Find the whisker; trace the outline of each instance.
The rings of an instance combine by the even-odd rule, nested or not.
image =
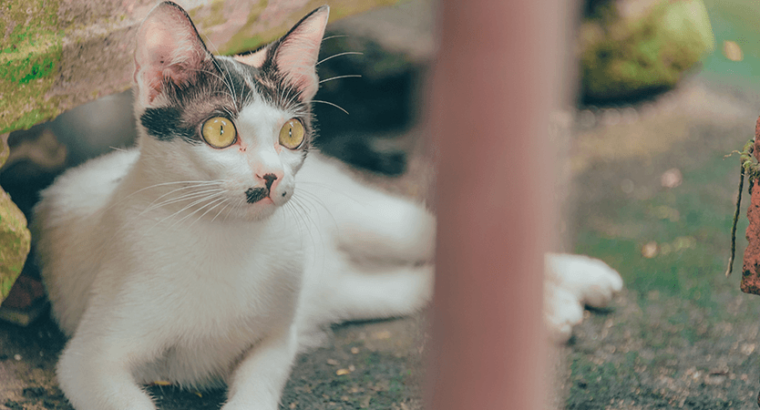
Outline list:
[[[344,52],[342,53],[335,54],[333,55],[325,58],[317,62],[316,65],[317,66],[324,62],[337,57],[348,55],[363,55],[363,53],[361,52]]]
[[[361,78],[362,76],[358,74],[353,74],[355,75],[345,75],[337,76],[326,79],[319,81],[318,85],[329,81],[341,79],[346,78]]]
[[[302,196],[298,198],[299,201],[305,203],[312,205],[312,210],[316,213],[318,211],[315,205],[321,206],[330,217],[332,220],[334,226],[338,231],[338,226],[335,217],[329,208],[320,200],[318,196],[315,195],[302,190],[300,193],[303,194],[310,194],[307,196]]]
[[[350,36],[344,34],[342,35],[334,35],[326,37],[323,38],[322,41],[323,42],[330,39],[339,38],[349,37]]]
[[[176,216],[198,204],[208,200],[215,197],[223,194],[223,192],[219,192],[195,201],[181,209],[162,219],[155,224],[151,229],[159,225],[167,220]],[[173,227],[176,223],[170,226],[169,228]]]
[[[362,203],[356,198],[349,195],[345,192],[339,190],[327,184],[311,181],[298,181],[298,184],[303,185],[313,185],[319,188],[331,191],[333,193],[339,194],[348,199],[353,201],[357,204],[362,205],[367,205]],[[313,195],[317,195],[316,193],[304,190],[300,190],[299,193],[308,193]]]
[[[191,186],[202,186],[218,184],[220,185],[224,183],[221,181],[176,181],[172,182],[168,182],[155,184],[138,190],[120,199],[122,200],[126,199],[143,191],[154,188],[162,186],[172,185],[179,184],[195,184]]]
[[[215,205],[209,208],[194,221],[187,227],[191,227],[192,226],[199,221],[206,215],[213,210],[223,204],[226,200],[226,198],[222,197],[211,201],[210,203],[199,209],[203,209],[203,208],[213,204]]]
[[[211,222],[213,223],[214,220],[223,212],[228,208],[230,204],[226,197],[224,200],[226,203],[224,207],[212,218]]]
[[[192,199],[209,194],[217,192],[223,192],[223,190],[217,189],[210,189],[206,190],[200,191],[184,194],[177,198],[170,198],[166,200],[160,202],[156,204],[155,203],[159,198],[142,211],[139,215],[143,215],[145,213],[165,206],[171,204],[188,200]],[[174,192],[179,190],[175,190]]]
[[[345,113],[345,114],[350,115],[348,111],[338,105],[327,101],[319,100],[311,100],[311,103],[321,103],[333,106],[333,107],[337,108]]]

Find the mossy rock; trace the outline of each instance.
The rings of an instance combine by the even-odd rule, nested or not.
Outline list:
[[[618,1],[594,2],[593,9],[587,11],[587,16],[581,26],[579,39],[583,98],[587,100],[610,100],[634,98],[653,91],[674,86],[690,68],[694,67],[705,54],[711,52],[715,48],[714,37],[705,6],[701,0],[624,0]]]
[[[4,300],[10,292],[11,288],[21,272],[30,249],[31,235],[27,227],[27,222],[25,216],[12,201],[8,194],[0,187],[0,303]],[[4,140],[0,137],[0,167],[8,157],[9,149]]]

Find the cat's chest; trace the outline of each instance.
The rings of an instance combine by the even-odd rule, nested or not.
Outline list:
[[[204,332],[227,332],[231,329],[249,329],[256,334],[265,331],[281,321],[289,321],[294,310],[300,288],[303,269],[303,253],[296,238],[289,232],[271,224],[246,225],[197,223],[193,226],[156,231],[132,241],[131,252],[136,264],[124,279],[123,288],[130,299],[141,299],[147,307],[163,314],[177,328],[189,334],[203,328]]]

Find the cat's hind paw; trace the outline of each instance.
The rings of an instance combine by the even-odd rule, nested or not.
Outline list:
[[[547,267],[552,278],[546,280],[553,280],[557,286],[575,295],[581,304],[599,308],[606,307],[616,293],[622,290],[623,282],[618,272],[599,259],[581,255],[559,254],[555,254],[547,256]]]
[[[546,262],[547,272],[545,288],[545,308],[546,322],[552,338],[560,343],[568,340],[572,333],[572,327],[580,323],[583,318],[583,309],[585,305],[597,308],[602,308],[608,305],[616,293],[622,290],[623,282],[619,273],[600,260],[580,255],[558,254],[547,255]]]

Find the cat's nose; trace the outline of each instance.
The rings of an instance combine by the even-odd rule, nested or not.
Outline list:
[[[271,188],[274,181],[278,179],[277,175],[276,175],[272,173],[268,173],[268,174],[263,175],[262,179],[266,180],[265,181],[265,185],[268,191],[271,191]]]

